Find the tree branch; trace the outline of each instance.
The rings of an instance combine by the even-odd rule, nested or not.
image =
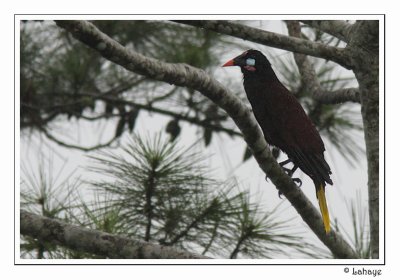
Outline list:
[[[182,251],[167,246],[163,246],[132,239],[95,230],[83,228],[78,226],[68,224],[64,222],[34,214],[21,210],[20,213],[20,230],[21,234],[40,240],[44,240],[48,242],[66,247],[70,249],[86,252],[109,258],[130,259],[206,259],[207,257],[200,255]]]
[[[337,104],[341,103],[348,102],[360,103],[360,92],[358,88],[343,88],[345,89],[341,89],[334,91],[326,91],[316,92],[316,94],[314,94],[314,98],[322,103],[327,104]]]
[[[227,21],[210,20],[204,21],[174,21],[178,23],[185,24],[210,30],[223,34],[232,36],[261,44],[272,47],[300,53],[333,61],[348,69],[352,68],[351,60],[349,60],[345,49],[329,46],[324,44],[302,39],[296,38],[262,30],[233,22]]]
[[[354,71],[358,81],[360,89],[361,111],[362,115],[368,167],[368,184],[369,210],[371,245],[371,254],[372,258],[379,258],[379,240],[380,236],[379,227],[379,190],[385,186],[379,186],[379,109],[380,95],[384,97],[384,94],[380,94],[379,85],[379,21],[373,20],[369,21],[356,21],[352,38],[348,45],[349,51],[354,58],[355,67]]]
[[[302,81],[302,85],[304,86],[306,90],[310,92],[314,95],[317,95],[318,92],[322,92],[322,89],[318,79],[317,75],[313,66],[310,62],[305,54],[294,53],[294,58],[300,73]],[[289,35],[296,38],[301,38],[301,30],[300,25],[298,21],[287,21],[286,23],[288,30]]]
[[[379,55],[379,20],[362,20],[356,22],[353,27],[353,35],[350,40],[348,46],[349,52],[351,56],[357,58],[356,65],[357,67],[361,63],[367,67],[370,61],[375,59],[377,55]]]
[[[350,24],[345,21],[337,20],[304,20],[300,21],[314,28],[318,29],[339,39],[347,43],[350,39],[353,28],[353,24]]]
[[[89,96],[103,100],[131,106],[148,111],[168,116],[193,124],[206,128],[209,128],[215,131],[224,132],[231,136],[238,136],[242,137],[241,133],[232,129],[227,128],[201,120],[195,117],[191,117],[167,110],[150,105],[142,104],[131,101],[125,100],[118,98],[106,96],[86,93],[83,93],[78,95]]]
[[[56,143],[61,146],[72,149],[80,150],[86,152],[91,151],[102,148],[107,147],[115,141],[118,137],[114,137],[112,138],[108,141],[102,144],[98,144],[93,146],[88,147],[84,147],[72,144],[65,143],[65,142],[59,139],[52,134],[45,128],[39,128],[39,130],[43,132],[48,139]]]
[[[305,54],[294,53],[294,58],[302,79],[302,84],[305,88],[307,90],[312,93],[314,99],[322,103],[327,104],[334,104],[346,102],[348,101],[360,103],[360,98],[358,89],[351,88],[334,91],[325,91],[321,86],[315,70],[313,66],[308,58]],[[301,38],[301,30],[300,25],[298,21],[286,21],[287,26],[289,35],[294,37]]]
[[[333,231],[329,235],[325,232],[320,214],[303,193],[282,169],[272,155],[253,115],[247,107],[242,103],[238,97],[231,93],[217,81],[203,71],[185,64],[174,64],[162,62],[142,55],[124,47],[100,31],[92,23],[85,21],[56,21],[57,25],[67,30],[76,38],[97,51],[104,57],[122,66],[128,70],[144,75],[151,78],[169,83],[194,89],[200,92],[226,111],[242,132],[245,139],[260,167],[292,204],[303,219],[319,238],[333,253],[337,258],[357,258],[355,253],[339,234]]]

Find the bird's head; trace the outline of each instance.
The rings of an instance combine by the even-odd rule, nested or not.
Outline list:
[[[243,73],[262,72],[267,69],[271,69],[271,65],[267,58],[260,52],[260,51],[251,49],[246,51],[240,55],[232,59],[225,63],[222,67],[233,66],[239,66],[241,69]]]

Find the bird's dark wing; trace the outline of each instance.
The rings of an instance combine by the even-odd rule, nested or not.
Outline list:
[[[322,140],[318,132],[300,104],[294,96],[280,83],[274,83],[263,86],[264,91],[258,94],[257,98],[249,99],[252,105],[255,116],[262,129],[267,142],[279,148],[288,155],[288,156],[298,167],[315,181],[325,185],[325,182],[332,184],[330,177],[331,171],[329,166],[325,160],[323,155],[325,148]]]

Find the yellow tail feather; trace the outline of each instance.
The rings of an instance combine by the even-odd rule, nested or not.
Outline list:
[[[325,194],[324,186],[322,184],[317,191],[317,196],[322,217],[326,233],[329,233],[330,231],[330,223],[329,214],[326,201]]]

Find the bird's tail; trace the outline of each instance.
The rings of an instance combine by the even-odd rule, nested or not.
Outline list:
[[[323,184],[320,184],[318,187],[316,184],[317,192],[317,196],[322,217],[326,233],[329,233],[330,231],[330,221],[328,209],[326,201],[325,193],[325,189]]]

